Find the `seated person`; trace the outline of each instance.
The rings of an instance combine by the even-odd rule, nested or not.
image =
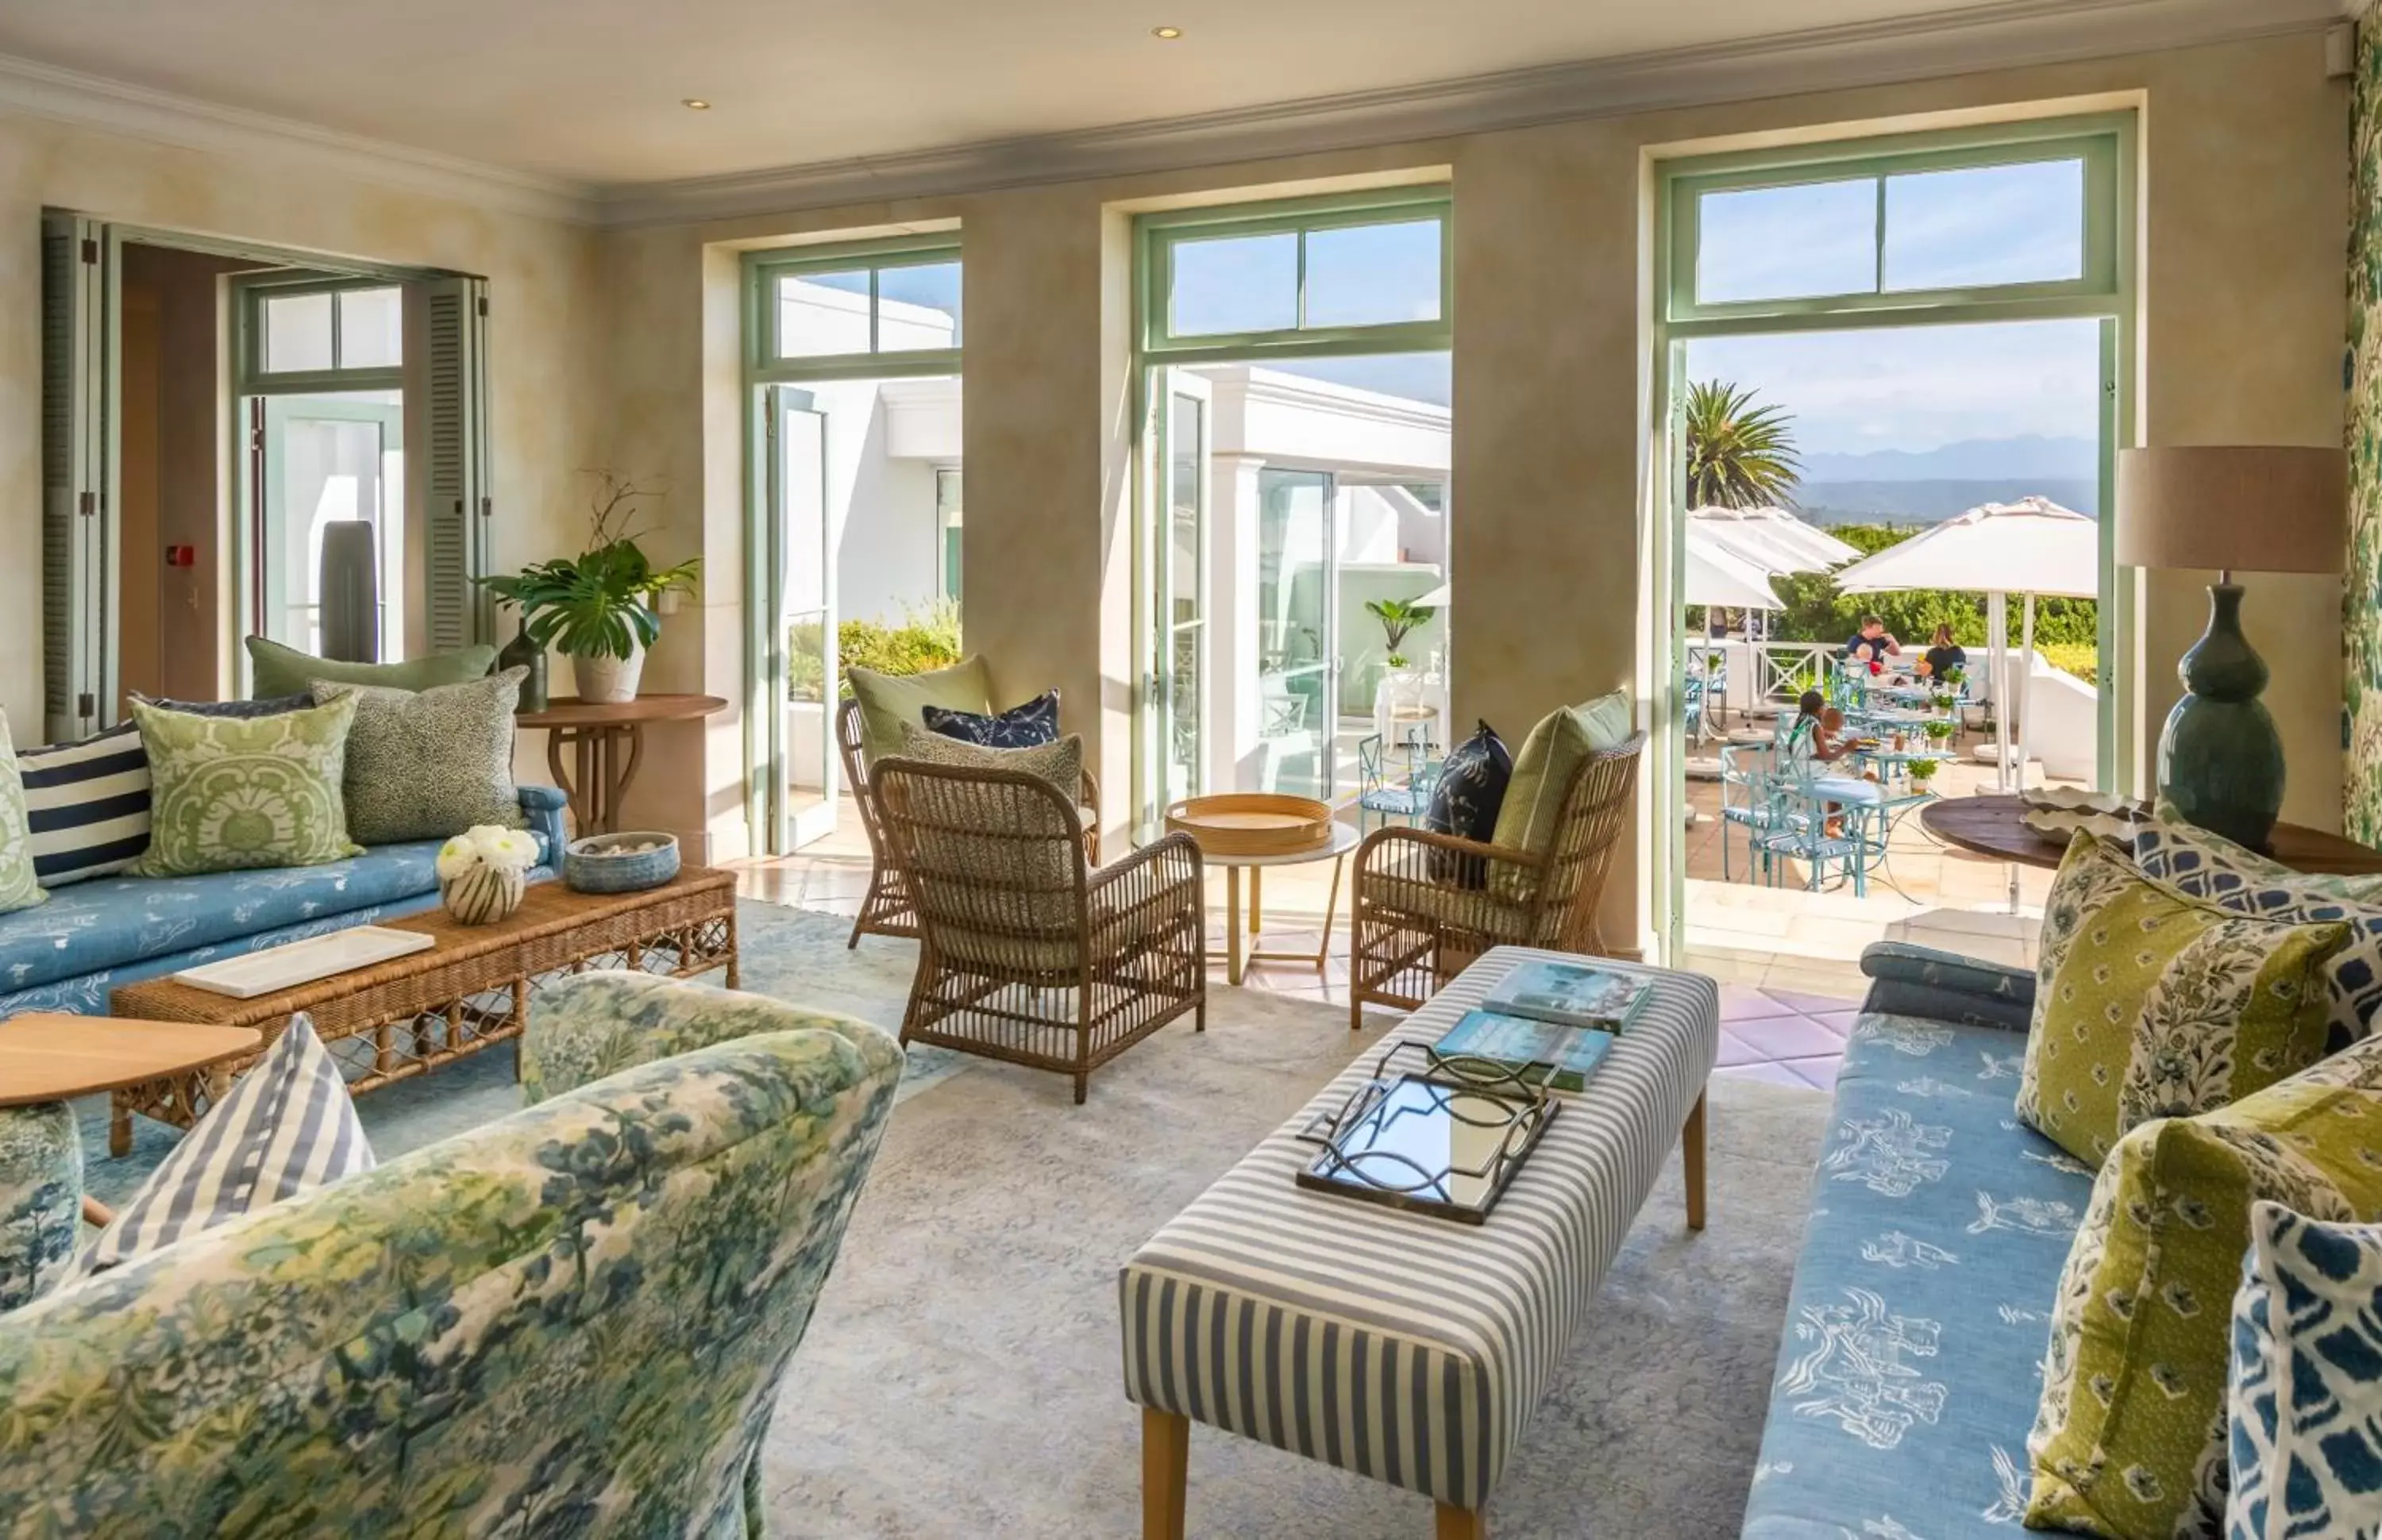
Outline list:
[[[1951,628],[1947,625],[1939,625],[1935,629],[1931,644],[1920,664],[1920,672],[1927,677],[1939,679],[1954,668],[1965,670],[1967,664],[1966,651],[1953,641]]]
[[[1901,650],[1898,641],[1887,632],[1881,617],[1873,614],[1864,617],[1855,635],[1847,643],[1844,650],[1846,657],[1872,665],[1873,669],[1881,666],[1886,656],[1899,656]]]
[[[1819,690],[1808,690],[1799,699],[1799,718],[1790,729],[1782,752],[1782,758],[1797,776],[1807,778],[1811,788],[1825,798],[1826,834],[1833,838],[1843,834],[1840,809],[1844,803],[1872,804],[1881,801],[1883,794],[1874,779],[1819,772],[1819,766],[1847,758],[1852,752],[1851,738],[1845,733],[1843,717],[1836,708],[1826,706]]]

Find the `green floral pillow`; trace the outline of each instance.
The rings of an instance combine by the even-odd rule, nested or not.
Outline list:
[[[2292,1075],[2324,1057],[2328,1034],[2329,996],[2325,963],[2349,941],[2348,926],[2338,923],[2297,925],[2244,915],[2192,898],[2143,875],[2118,844],[2081,832],[2071,844],[2048,899],[2041,937],[2036,1001],[2016,1105],[2017,1117],[2079,1157],[2098,1165],[2128,1131],[2150,1119],[2207,1112]]]
[[[131,875],[154,877],[318,864],[362,853],[348,835],[342,788],[346,746],[357,703],[345,697],[316,707],[255,718],[204,716],[167,710],[136,701],[132,707],[153,777],[153,817],[149,849],[129,870]]]
[[[2055,1297],[2038,1419],[2028,1441],[2034,1476],[2025,1524],[2129,1540],[2217,1535],[2225,1505],[2229,1309],[2250,1239],[2253,1204],[2268,1200],[2325,1221],[2370,1222],[2382,1217],[2382,1040],[2367,1039],[2297,1076],[2210,1114],[2151,1121],[2125,1135],[2101,1170]]]
[[[0,715],[0,912],[11,912],[42,904],[47,897],[37,879],[21,772],[5,715]]]

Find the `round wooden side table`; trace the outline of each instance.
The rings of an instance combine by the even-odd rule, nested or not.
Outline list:
[[[2046,869],[2057,869],[2067,850],[2067,841],[2042,834],[2023,824],[2026,803],[2014,794],[1939,798],[1921,810],[1922,825],[1946,842],[1989,858]],[[2268,858],[2302,873],[2331,874],[2382,874],[2382,852],[2336,835],[2301,825],[2278,822],[2272,834]]]
[[[517,727],[548,730],[547,757],[550,771],[568,798],[579,837],[617,832],[620,808],[642,760],[645,728],[648,724],[700,720],[728,708],[728,701],[706,694],[645,694],[626,703],[586,703],[576,697],[557,698],[543,711],[518,715]],[[573,769],[565,771],[565,748],[572,750]]]

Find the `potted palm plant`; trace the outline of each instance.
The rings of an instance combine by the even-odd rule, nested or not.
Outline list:
[[[656,495],[611,471],[597,471],[601,488],[593,505],[589,543],[579,556],[530,564],[516,575],[480,579],[500,604],[520,610],[523,633],[538,648],[551,647],[571,659],[581,700],[614,704],[636,698],[645,654],[658,639],[661,622],[655,606],[667,596],[692,591],[700,569],[700,556],[669,568],[657,568],[642,549],[632,518],[636,504]]]
[[[1436,616],[1434,607],[1417,605],[1403,599],[1375,599],[1367,602],[1366,610],[1382,623],[1387,652],[1386,663],[1391,669],[1403,669],[1408,662],[1400,650],[1406,636]]]

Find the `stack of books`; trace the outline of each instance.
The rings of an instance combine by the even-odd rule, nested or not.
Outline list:
[[[1560,1092],[1581,1091],[1615,1041],[1642,1008],[1651,987],[1645,978],[1590,964],[1533,959],[1516,967],[1490,991],[1482,1005],[1470,1010],[1433,1045],[1435,1057],[1480,1059],[1495,1063],[1535,1085]]]

